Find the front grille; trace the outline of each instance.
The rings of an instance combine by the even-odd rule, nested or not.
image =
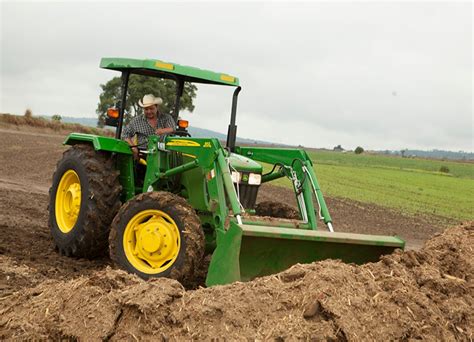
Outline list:
[[[245,209],[253,209],[255,206],[259,185],[251,185],[243,183],[239,183],[239,192],[237,192],[237,188],[235,182],[234,185],[235,189],[236,187],[236,191],[240,196],[240,202]]]

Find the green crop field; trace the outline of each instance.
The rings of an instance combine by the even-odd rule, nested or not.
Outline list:
[[[400,210],[410,214],[436,215],[454,219],[469,220],[474,220],[474,163],[394,157],[379,155],[344,153],[325,151],[307,151],[313,161],[315,171],[324,194],[329,196],[346,198]],[[278,180],[275,185],[291,186],[288,180]],[[449,169],[449,173],[439,171],[442,166]]]
[[[449,171],[448,175],[456,177],[474,179],[474,163],[470,162],[445,161],[441,160],[414,158],[403,158],[399,157],[369,154],[363,154],[357,155],[353,153],[343,153],[327,151],[307,151],[313,162],[318,164],[359,167],[370,167],[419,172],[427,172],[436,174],[440,172],[441,167],[447,167]]]

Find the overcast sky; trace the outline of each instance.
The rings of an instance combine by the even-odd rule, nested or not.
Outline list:
[[[0,112],[21,114],[30,107],[35,115],[53,115],[95,117],[101,85],[119,73],[98,68],[101,57],[153,58],[227,73],[239,77],[242,88],[239,98],[237,121],[239,137],[316,147],[332,147],[340,143],[344,148],[389,149],[413,148],[473,151],[472,24],[472,2],[406,2],[160,2],[2,2],[1,7],[1,83]],[[195,112],[181,115],[194,126],[227,132],[233,88],[198,84]]]

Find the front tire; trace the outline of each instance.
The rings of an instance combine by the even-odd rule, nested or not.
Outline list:
[[[96,152],[92,146],[83,144],[78,144],[65,151],[62,159],[58,162],[56,171],[53,176],[53,182],[49,192],[49,225],[55,244],[62,255],[88,258],[90,259],[105,254],[107,248],[110,225],[114,216],[121,206],[120,199],[121,187],[119,183],[119,172],[115,170],[112,158],[108,154],[101,152]]]
[[[110,257],[118,266],[145,279],[156,277],[168,277],[179,281],[184,284],[192,283],[203,258],[205,247],[205,242],[199,219],[194,210],[183,198],[168,192],[151,192],[138,195],[126,203],[118,212],[112,223],[109,240]]]

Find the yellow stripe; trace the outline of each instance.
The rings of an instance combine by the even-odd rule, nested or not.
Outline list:
[[[167,143],[166,146],[177,146],[194,147],[200,147],[201,145],[195,141],[185,140],[174,139]]]
[[[160,69],[174,70],[174,65],[170,63],[160,62],[162,61],[156,61],[155,63],[155,67],[162,68]]]
[[[220,79],[227,82],[231,82],[234,83],[235,81],[235,77],[227,75],[221,74]]]

